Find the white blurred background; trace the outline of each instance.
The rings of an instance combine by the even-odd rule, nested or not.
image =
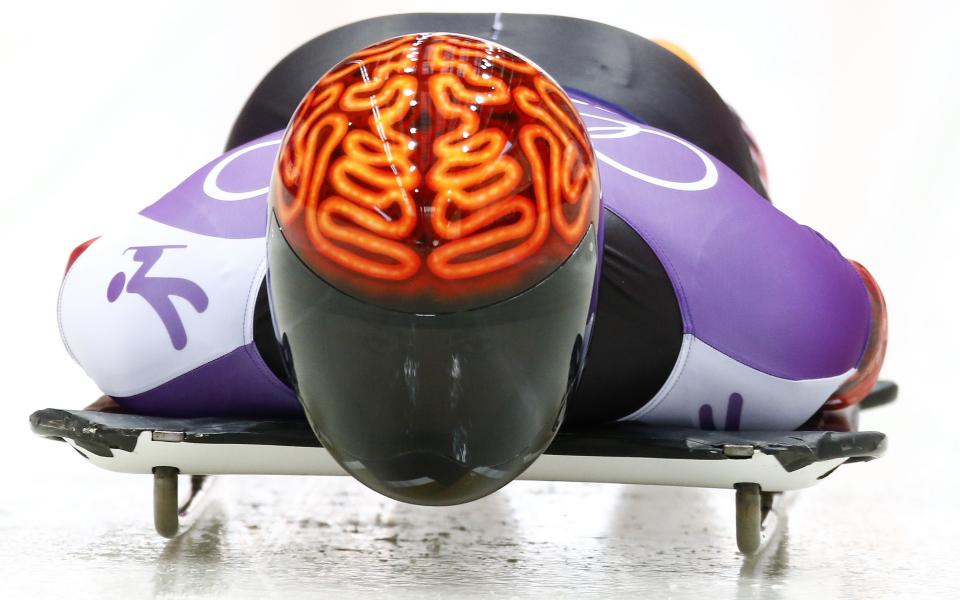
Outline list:
[[[960,413],[956,389],[958,316],[960,112],[960,4],[942,2],[585,2],[577,6],[541,1],[478,4],[428,1],[406,4],[371,2],[7,2],[0,9],[0,170],[5,191],[0,246],[4,273],[0,359],[5,389],[0,441],[0,597],[287,597],[320,593],[415,596],[659,595],[666,597],[806,598],[816,592],[828,597],[956,597],[960,591],[957,508]],[[440,511],[395,504],[346,479],[238,478],[222,482],[216,503],[190,535],[168,544],[151,533],[149,478],[100,472],[63,447],[31,436],[26,417],[38,407],[81,408],[99,394],[60,345],[55,310],[59,281],[70,249],[102,231],[108,221],[146,206],[220,151],[239,108],[262,76],[289,51],[318,34],[348,22],[392,12],[454,10],[558,13],[606,22],[649,37],[676,41],[695,57],[714,86],[748,122],[767,158],[774,202],[796,220],[813,226],[872,271],[887,294],[891,339],[884,376],[902,384],[898,403],[863,415],[862,427],[890,433],[890,453],[882,461],[846,467],[820,485],[796,496],[786,534],[767,558],[746,562],[733,551],[732,492],[594,485],[517,483],[475,505]]]

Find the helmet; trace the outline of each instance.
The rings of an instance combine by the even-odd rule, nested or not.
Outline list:
[[[356,52],[327,72],[302,100],[285,133],[271,185],[268,229],[268,282],[272,314],[286,369],[315,433],[340,465],[364,484],[392,498],[420,504],[454,504],[482,497],[512,480],[547,448],[562,420],[566,400],[581,371],[595,300],[600,250],[598,239],[600,193],[596,162],[583,125],[568,97],[545,72],[519,55],[492,42],[453,34],[416,34],[389,39]]]

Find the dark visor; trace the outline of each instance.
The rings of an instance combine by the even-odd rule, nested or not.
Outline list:
[[[581,368],[598,256],[595,227],[591,226],[570,257],[538,284],[514,297],[482,307],[444,314],[417,314],[381,308],[333,288],[299,260],[284,238],[271,215],[268,241],[271,305],[287,368],[312,426],[322,443],[345,469],[370,488],[398,500],[420,504],[445,505],[471,501],[495,491],[519,475],[549,445],[562,419],[566,399]]]

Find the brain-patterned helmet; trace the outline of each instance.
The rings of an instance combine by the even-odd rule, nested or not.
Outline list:
[[[454,34],[419,34],[390,39],[353,54],[325,74],[302,101],[285,133],[272,182],[268,245],[268,276],[272,316],[286,367],[312,428],[335,460],[360,481],[392,498],[424,504],[451,504],[475,499],[494,491],[518,475],[547,447],[559,427],[567,398],[582,368],[594,303],[599,260],[599,183],[594,156],[584,127],[570,99],[548,75],[527,60],[496,44]]]
[[[566,259],[598,217],[599,185],[595,162],[585,129],[570,99],[546,73],[524,58],[494,43],[458,35],[421,33],[387,40],[351,55],[322,77],[304,99],[292,119],[282,146],[273,184],[272,206],[286,238],[300,257],[320,276],[344,291],[393,308],[443,311],[483,304],[512,295],[536,283]]]

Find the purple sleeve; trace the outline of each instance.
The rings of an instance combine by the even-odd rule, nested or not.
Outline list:
[[[790,380],[826,378],[839,375],[858,365],[870,331],[870,306],[864,285],[851,264],[817,232],[793,221],[757,194],[745,182],[716,159],[682,139],[603,108],[592,99],[593,106],[579,105],[598,155],[605,206],[629,223],[651,246],[667,270],[678,296],[686,334],[691,334],[722,353],[763,373]]]

